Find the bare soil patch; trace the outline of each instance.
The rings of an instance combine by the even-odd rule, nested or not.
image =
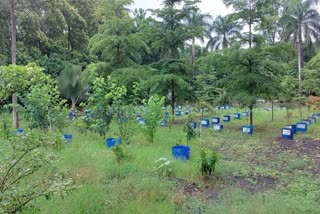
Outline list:
[[[207,199],[217,199],[219,196],[220,190],[214,188],[209,185],[200,186],[197,184],[193,182],[188,182],[182,179],[177,179],[176,181],[178,189],[185,195],[201,197]]]
[[[274,178],[261,176],[251,177],[238,176],[234,176],[233,179],[237,186],[247,191],[252,192],[264,191],[272,189],[276,186],[276,181]]]
[[[320,153],[320,140],[307,139],[303,139],[298,141],[296,140],[280,140],[278,141],[281,149],[284,150],[292,150],[297,151],[301,153],[309,156],[313,156],[315,157],[319,155]]]

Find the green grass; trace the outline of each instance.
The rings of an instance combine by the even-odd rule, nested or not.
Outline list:
[[[248,124],[248,117],[233,121],[233,113],[245,111],[240,109],[231,109],[211,114],[206,113],[207,118],[217,115],[221,117],[227,114],[231,115],[232,119],[231,123],[224,123],[225,130],[221,132],[216,132],[211,129],[201,129],[201,139],[197,139],[189,143],[191,150],[190,160],[186,161],[175,160],[173,164],[174,170],[174,176],[169,178],[156,176],[152,171],[156,165],[155,161],[162,157],[173,159],[171,153],[171,147],[179,142],[186,144],[185,135],[182,130],[182,125],[159,128],[153,144],[148,143],[138,127],[134,128],[131,145],[125,145],[123,149],[130,154],[128,159],[118,163],[112,150],[106,148],[104,139],[93,133],[89,132],[85,135],[80,133],[71,125],[63,131],[74,134],[72,144],[65,144],[60,152],[61,160],[58,167],[67,171],[79,187],[69,195],[63,199],[58,196],[54,197],[50,200],[38,199],[32,203],[40,209],[28,209],[23,213],[169,213],[313,213],[319,213],[320,207],[320,193],[317,188],[319,183],[318,175],[307,170],[308,166],[320,167],[312,164],[312,157],[301,158],[299,154],[288,151],[270,152],[277,148],[280,135],[280,129],[287,124],[285,110],[275,110],[274,121],[271,121],[271,113],[258,108],[254,110],[254,132],[252,136],[243,135],[240,130],[241,125]],[[270,177],[276,179],[276,187],[263,191],[249,192],[237,185],[232,176],[242,176],[251,179],[258,176]],[[203,179],[200,172],[200,154],[201,148],[210,148],[216,147],[220,156],[220,160],[216,168],[215,176]],[[308,132],[296,135],[294,139],[320,138],[320,121],[309,127]],[[195,184],[201,191],[189,193],[184,192],[183,188],[177,186],[177,179],[181,179],[187,184]],[[216,197],[211,198],[206,195],[206,189],[216,191]],[[294,110],[292,121],[294,123],[299,121],[298,111]],[[178,120],[186,120],[186,115],[174,118]],[[312,114],[304,110],[304,118]],[[106,136],[113,136],[112,131]]]

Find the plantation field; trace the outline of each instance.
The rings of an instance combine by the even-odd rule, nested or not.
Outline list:
[[[262,109],[254,109],[254,131],[253,136],[241,134],[240,127],[248,124],[248,118],[243,117],[239,120],[233,120],[233,112],[240,112],[245,111],[233,108],[206,115],[210,120],[213,115],[222,116],[227,114],[231,115],[231,122],[225,123],[223,132],[217,132],[210,128],[201,128],[201,137],[189,142],[190,149],[190,159],[186,161],[174,160],[171,153],[171,146],[178,144],[187,144],[182,124],[187,116],[175,117],[177,124],[159,128],[154,143],[148,143],[140,129],[138,124],[134,124],[134,128],[130,145],[121,145],[127,157],[118,162],[113,151],[106,148],[105,139],[92,132],[86,134],[78,132],[72,123],[63,132],[74,134],[71,144],[64,144],[59,152],[61,159],[57,167],[64,169],[66,173],[74,179],[78,188],[62,199],[58,195],[48,200],[41,198],[33,202],[39,209],[28,209],[22,213],[73,213],[212,213],[320,213],[320,207],[320,131],[320,121],[309,126],[307,133],[299,133],[294,136],[294,140],[281,140],[281,128],[287,125],[286,110],[275,110],[274,121],[271,121],[271,111],[266,111]],[[202,176],[200,170],[200,152],[202,148],[209,150],[216,147],[220,158],[213,176]],[[157,160],[162,157],[172,160],[173,173],[169,176],[162,176],[154,170]],[[294,110],[292,119],[293,123],[299,122],[298,111]],[[304,118],[311,116],[313,112],[308,112],[306,108],[303,113]],[[115,137],[112,127],[106,137]]]

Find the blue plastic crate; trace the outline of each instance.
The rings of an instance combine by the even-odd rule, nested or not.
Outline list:
[[[73,112],[69,112],[66,117],[66,118],[71,120],[72,119],[76,116],[75,115]]]
[[[172,149],[172,154],[174,158],[184,160],[188,160],[190,156],[190,147],[181,145],[176,145],[178,146],[173,146]]]
[[[161,121],[160,126],[165,127],[168,125],[167,119],[166,121],[165,119]]]
[[[224,115],[223,117],[223,121],[226,122],[230,122],[231,121],[231,117],[228,115]]]
[[[218,117],[214,117],[213,116],[212,121],[213,126],[215,124],[219,124],[220,122],[220,118]]]
[[[253,126],[247,125],[242,126],[242,130],[241,128],[243,134],[247,134],[252,135],[253,133]]]
[[[285,128],[292,129],[294,135],[295,133],[296,135],[297,129],[297,128],[296,124],[292,124],[294,125],[286,125]]]
[[[146,121],[145,123],[145,119],[141,118],[138,120],[138,124],[141,125],[145,125]]]
[[[107,148],[111,148],[122,143],[122,139],[120,138],[107,138],[106,141],[106,146]]]
[[[249,116],[249,112],[242,112],[242,116],[244,117],[248,117]]]
[[[85,110],[85,115],[87,116],[91,116],[91,111],[89,110]]]
[[[297,132],[306,132],[307,131],[307,127],[308,125],[306,123],[302,122],[300,123],[298,123],[296,124],[297,128]]]
[[[240,113],[234,113],[234,119],[240,119],[241,117]]]
[[[223,129],[223,125],[221,124],[214,124],[213,127],[214,130],[217,131],[222,131]]]
[[[209,119],[201,119],[201,127],[208,128],[210,124],[209,121]]]
[[[308,126],[311,125],[311,120],[307,119],[303,119],[302,122],[307,124]]]
[[[293,130],[289,128],[282,128],[281,131],[281,138],[284,140],[292,140],[293,138]]]
[[[191,124],[192,128],[196,129],[197,127],[197,123],[195,122],[191,122]]]
[[[22,135],[24,133],[24,129],[20,128],[19,127],[16,131],[17,135]]]
[[[167,117],[165,118],[169,117],[169,112],[164,112],[164,117]]]
[[[312,116],[312,117],[307,118],[312,122],[310,123],[316,123],[317,118]]]
[[[175,116],[181,116],[181,111],[175,111]]]
[[[71,143],[72,139],[72,134],[64,134],[63,136],[65,143]]]

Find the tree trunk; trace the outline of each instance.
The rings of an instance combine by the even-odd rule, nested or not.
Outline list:
[[[10,28],[11,46],[11,64],[15,65],[16,63],[16,25],[14,11],[14,0],[9,0],[9,22]],[[18,113],[16,107],[18,103],[17,100],[17,96],[15,92],[12,96],[12,104],[13,108],[12,112],[13,124],[13,128],[17,129],[18,127],[19,129],[19,120]]]
[[[71,105],[71,110],[74,114],[76,110],[76,99],[72,98],[71,97],[72,107]]]
[[[272,122],[274,119],[274,102],[275,101],[271,100],[271,104],[272,118]]]
[[[297,47],[298,63],[298,78],[300,82],[302,79],[302,70],[301,72],[302,68],[302,63],[301,48],[301,42],[299,41],[298,40]]]
[[[250,117],[249,121],[251,126],[253,126],[253,106],[251,106],[249,107],[250,111],[249,113]]]
[[[12,110],[13,126],[14,130],[15,129],[19,128],[19,117],[18,112],[16,107],[18,103],[17,100],[17,96],[15,92],[12,96],[12,106],[13,104]]]
[[[249,17],[249,49],[251,49],[252,45],[252,11],[251,0],[249,0],[249,14],[250,12]]]
[[[195,61],[195,39],[193,36],[192,43],[192,65],[194,65]],[[193,80],[195,80],[195,75],[194,66],[193,69]]]
[[[174,123],[174,107],[175,101],[174,86],[174,80],[172,80],[171,85],[171,93],[172,97],[171,99],[171,103],[172,113],[171,111],[172,115],[172,120]]]
[[[298,75],[299,81],[303,80],[302,67],[303,69],[303,55],[302,38],[302,32],[301,25],[298,30],[298,40],[296,44],[297,53],[298,57]]]

